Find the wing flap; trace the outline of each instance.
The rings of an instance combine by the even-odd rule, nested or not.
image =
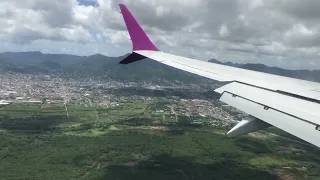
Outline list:
[[[250,114],[255,117],[265,122],[281,129],[306,141],[319,147],[320,147],[320,131],[316,130],[318,126],[307,122],[293,116],[291,116],[280,111],[270,108],[266,110],[265,106],[243,98],[238,96],[235,97],[232,93],[224,92],[220,99],[221,101],[226,103],[240,110]]]
[[[243,84],[235,82],[228,84],[217,89],[215,91],[221,94],[225,92],[228,92],[233,94],[263,105],[270,108],[283,112],[292,116],[297,117],[303,120],[313,124],[320,125],[320,104],[301,99],[281,94],[281,93],[263,89],[256,87]]]

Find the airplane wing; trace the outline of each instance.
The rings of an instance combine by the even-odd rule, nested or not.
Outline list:
[[[143,59],[148,58],[173,67],[211,79],[230,83],[215,90],[215,91],[221,94],[220,100],[251,115],[244,119],[227,133],[227,137],[234,137],[266,128],[270,126],[275,126],[320,148],[320,83],[313,82],[264,73],[227,66],[198,60],[174,55],[162,52],[153,44],[141,27],[124,4],[120,4],[121,12],[130,35],[133,47],[132,54],[120,62],[122,64],[128,64]]]

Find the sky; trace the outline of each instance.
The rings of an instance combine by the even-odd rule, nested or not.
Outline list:
[[[132,46],[118,4],[124,3],[142,26],[156,46],[164,52],[205,60],[214,58],[223,62],[230,61],[236,63],[258,63],[290,69],[320,69],[320,0],[314,0],[171,0],[0,0],[0,52],[40,51],[44,53],[56,54],[57,53],[83,55],[90,55],[98,53],[109,56],[120,56],[131,52]]]

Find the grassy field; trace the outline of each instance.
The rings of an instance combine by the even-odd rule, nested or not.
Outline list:
[[[215,128],[209,127],[195,127],[179,123],[174,123],[168,117],[168,121],[160,121],[162,116],[151,113],[162,105],[152,102],[138,101],[134,102],[122,102],[117,106],[110,108],[103,107],[96,104],[89,106],[68,104],[69,118],[63,105],[57,105],[13,104],[6,106],[0,110],[0,179],[7,180],[24,179],[54,180],[67,179],[100,180],[109,179],[116,180],[129,179],[173,179],[177,180],[206,179],[257,179],[261,180],[274,179],[320,179],[320,162],[319,151],[311,147],[271,137],[260,139],[249,135],[234,139],[228,139],[223,135],[227,130],[220,127]]]

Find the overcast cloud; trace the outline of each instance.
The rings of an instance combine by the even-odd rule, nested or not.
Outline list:
[[[131,44],[118,6],[119,2],[125,3],[158,47],[165,52],[206,60],[213,58],[223,61],[229,61],[241,63],[253,62],[293,69],[320,69],[320,0],[314,0],[184,0],[124,0],[120,1],[112,0],[0,0],[0,52],[9,51],[41,51],[45,53],[63,53],[83,55],[88,55],[99,53],[111,56],[119,56],[131,51]]]

